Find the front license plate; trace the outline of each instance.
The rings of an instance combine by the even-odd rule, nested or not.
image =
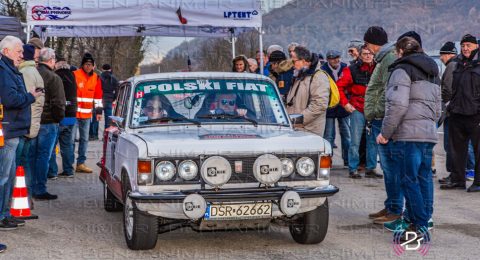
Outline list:
[[[208,204],[205,215],[204,214],[204,219],[208,220],[212,220],[225,219],[223,220],[232,219],[243,219],[262,218],[266,218],[271,217],[272,213],[272,202],[266,203],[259,203],[237,204]]]

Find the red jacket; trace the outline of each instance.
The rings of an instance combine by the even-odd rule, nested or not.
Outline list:
[[[368,83],[375,67],[375,64],[369,64],[357,62],[350,66],[345,68],[342,73],[343,74],[336,83],[340,94],[340,104],[345,107],[345,105],[349,103],[356,109],[363,114],[364,110],[365,95]],[[349,95],[349,98],[346,97]]]
[[[93,72],[89,75],[81,68],[73,72],[74,73],[77,85],[77,112],[76,116],[80,119],[88,119],[92,117],[92,112],[94,108],[98,108],[102,107],[102,95],[103,95],[101,82],[100,78],[97,74]]]

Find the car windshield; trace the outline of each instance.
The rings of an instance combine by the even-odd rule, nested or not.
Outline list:
[[[197,125],[212,124],[252,124],[256,126],[260,124],[281,125],[288,125],[288,121],[282,105],[274,86],[269,81],[256,79],[232,79],[173,79],[141,82],[135,86],[134,101],[131,122],[131,127],[138,127],[192,123]]]

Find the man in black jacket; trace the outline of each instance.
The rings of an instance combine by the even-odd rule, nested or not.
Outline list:
[[[61,55],[57,55],[55,67],[55,73],[62,79],[66,100],[65,116],[59,125],[59,137],[60,151],[62,159],[63,172],[58,175],[60,177],[65,177],[70,178],[74,176],[74,170],[73,166],[74,162],[73,130],[76,122],[77,100],[77,86],[74,74],[70,69],[71,67]]]
[[[452,158],[452,173],[450,181],[441,185],[441,189],[466,189],[465,169],[468,150],[468,141],[471,140],[474,148],[475,160],[475,175],[473,183],[467,190],[469,192],[476,192],[480,191],[480,62],[478,45],[476,37],[468,34],[462,37],[461,44],[461,54],[458,58],[457,66],[453,73],[453,79],[451,100],[447,106],[447,112],[450,113],[448,130],[449,134],[449,148]]]
[[[33,185],[32,194],[34,199],[41,200],[50,200],[55,199],[58,197],[47,192],[46,186],[49,163],[56,141],[58,134],[58,123],[65,117],[65,105],[66,103],[65,94],[61,78],[53,71],[55,64],[55,53],[53,49],[45,48],[40,51],[38,70],[43,79],[45,88],[45,102],[41,118],[41,122],[39,133],[36,139],[34,140],[30,151],[31,155],[30,157],[33,163]]]
[[[117,96],[119,85],[119,83],[115,76],[113,75],[111,67],[109,64],[104,64],[102,67],[103,72],[102,72],[101,76],[103,95],[103,104],[105,120],[105,129],[109,127],[111,122],[110,118],[108,117],[112,115],[112,104],[115,100]]]

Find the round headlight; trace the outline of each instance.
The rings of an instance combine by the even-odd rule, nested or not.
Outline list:
[[[283,177],[287,177],[291,175],[293,173],[294,169],[294,163],[291,159],[287,158],[282,158],[281,161],[282,165],[282,169],[281,176]]]
[[[304,177],[309,176],[313,173],[315,169],[315,165],[313,160],[311,158],[305,157],[299,158],[296,164],[296,168],[299,175],[304,176]]]
[[[180,177],[185,180],[191,180],[195,178],[197,176],[198,170],[197,164],[194,161],[189,160],[181,162],[178,168],[178,172]]]
[[[176,172],[176,170],[175,166],[172,162],[166,161],[162,161],[156,165],[155,172],[156,176],[162,181],[166,181],[171,180],[174,176]]]

